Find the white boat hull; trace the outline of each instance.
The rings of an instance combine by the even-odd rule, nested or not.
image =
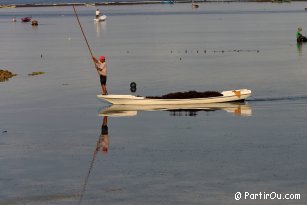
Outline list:
[[[96,22],[98,22],[105,21],[107,17],[106,15],[104,15],[100,16],[98,19],[94,18],[96,19],[92,19]]]
[[[222,92],[223,96],[205,98],[201,98],[179,99],[153,99],[144,97],[140,97],[131,95],[97,95],[98,98],[106,101],[112,104],[119,105],[175,105],[198,104],[217,103],[228,102],[239,101],[244,100],[250,96],[251,94],[251,90],[245,89],[242,89],[238,90],[224,91]]]

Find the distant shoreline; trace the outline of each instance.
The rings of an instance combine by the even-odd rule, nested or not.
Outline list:
[[[55,7],[70,6],[74,5],[75,6],[85,6],[89,7],[94,6],[98,6],[117,5],[133,5],[152,4],[173,4],[174,2],[175,1],[161,1],[157,0],[159,1],[152,1],[126,2],[109,2],[91,3],[57,3],[51,4],[53,3],[47,4],[49,3],[43,4],[45,3],[39,4],[15,4],[5,5],[0,5],[0,9],[1,7],[2,6],[4,8],[13,8],[32,7]],[[177,3],[189,3],[192,1],[181,1],[179,2],[175,2]],[[205,1],[200,1],[203,2]]]
[[[75,6],[85,6],[89,7],[94,6],[98,6],[119,5],[132,5],[153,4],[164,4],[185,3],[191,3],[191,0],[183,0],[179,1],[167,0],[158,0],[156,1],[145,1],[125,2],[110,2],[90,3],[66,3],[42,4],[16,4],[4,5],[0,5],[0,8],[13,8],[34,7],[55,7],[70,6],[74,5]],[[198,1],[196,0],[195,3],[208,3],[215,2],[213,3],[234,2],[287,2],[290,0],[249,0],[245,1],[231,0],[200,0]],[[298,1],[307,1],[305,0],[295,0]]]

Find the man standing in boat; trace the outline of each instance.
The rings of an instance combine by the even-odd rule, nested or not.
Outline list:
[[[108,95],[107,88],[106,89],[107,73],[107,68],[105,60],[105,56],[100,56],[98,61],[94,56],[92,56],[93,60],[95,63],[95,65],[100,77],[100,81],[102,89],[102,95]]]
[[[99,9],[96,9],[96,19],[99,19],[100,17],[100,13]]]

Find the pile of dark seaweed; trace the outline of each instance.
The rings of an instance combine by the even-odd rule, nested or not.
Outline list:
[[[214,91],[199,92],[195,91],[189,91],[185,92],[176,92],[167,94],[160,96],[148,96],[145,98],[154,99],[182,99],[199,98],[205,98],[214,97],[223,96],[220,92]]]
[[[0,82],[6,81],[13,77],[14,76],[15,76],[17,75],[7,70],[1,70],[0,68]]]

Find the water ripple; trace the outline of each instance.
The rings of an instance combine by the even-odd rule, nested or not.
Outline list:
[[[270,102],[275,101],[292,101],[307,100],[307,95],[304,95],[300,96],[290,96],[274,97],[270,97],[256,98],[252,98],[247,100],[247,101],[251,101],[255,102],[260,101]]]

